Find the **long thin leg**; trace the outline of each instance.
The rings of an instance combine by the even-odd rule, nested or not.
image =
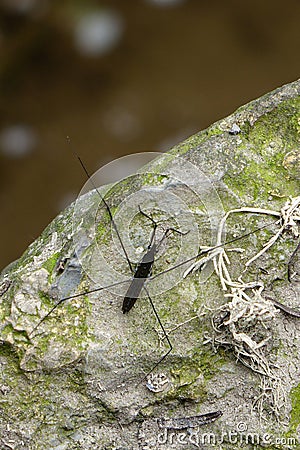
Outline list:
[[[46,314],[38,323],[32,330],[29,335],[30,337],[34,332],[60,305],[66,301],[83,295],[101,291],[101,290],[121,284],[127,281],[121,281],[108,286],[93,289],[89,291],[65,297],[59,300]],[[100,193],[95,185],[92,181],[90,176],[81,159],[77,154],[77,157],[91,183],[98,193],[101,199],[105,205],[109,214],[121,244],[123,248],[123,244],[120,237],[120,236],[114,221],[109,207],[105,200]],[[155,231],[157,227],[157,224],[152,217],[143,212],[139,206],[140,213],[150,220],[154,225],[149,245],[149,249],[152,245],[155,234]],[[124,247],[124,253],[126,257],[130,267],[131,271],[133,271],[132,267]],[[153,308],[157,317],[160,323],[160,320],[155,309],[153,304]],[[150,299],[150,300],[152,304],[152,300]]]
[[[160,326],[166,339],[169,346],[169,349],[159,360],[145,376],[143,379],[143,380],[147,378],[151,372],[152,373],[158,366],[168,355],[172,350],[173,348],[172,344],[166,332],[158,314],[152,299],[151,298],[147,289],[145,285],[144,288],[144,289],[146,292],[155,315]]]
[[[184,266],[184,265],[195,260],[201,256],[208,253],[213,250],[223,247],[226,245],[236,242],[262,230],[266,228],[271,225],[274,225],[274,222],[270,223],[256,229],[241,236],[239,236],[228,241],[214,246],[207,249],[203,249],[198,252],[195,256],[191,257],[180,263],[179,263],[175,266],[173,266],[155,275],[149,276],[149,280],[157,279],[156,278],[175,269],[176,268]]]
[[[134,272],[131,262],[125,248],[118,230],[112,215],[109,205],[101,194],[93,181],[84,164],[79,156],[77,154],[77,157],[89,181],[92,185],[98,194],[105,206],[110,217],[111,222],[114,228],[123,251],[129,266],[132,273]]]
[[[128,280],[124,280],[108,285],[109,286],[104,286],[97,288],[84,292],[65,297],[61,299],[47,312],[29,334],[30,337],[38,327],[55,311],[57,307],[58,307],[63,303],[68,300],[93,293],[98,292],[105,289],[109,289],[110,288],[121,284],[126,283],[132,279],[126,279]]]
[[[157,274],[149,277],[149,280],[152,280],[169,272],[175,269],[195,260],[201,256],[209,251],[219,248],[237,241],[241,239],[249,236],[269,226],[274,224],[274,222],[270,223],[258,228],[251,232],[245,234],[245,235],[234,238],[224,243],[217,245],[206,250],[202,250],[196,255],[190,258]],[[126,282],[129,282],[133,279],[128,279],[123,281],[115,283],[102,287],[97,288],[60,299],[53,307],[39,322],[34,328],[29,335],[30,337],[41,323],[59,306],[64,302],[68,300],[92,293],[100,291]],[[296,253],[297,248],[294,252]],[[158,364],[161,362],[160,360]]]

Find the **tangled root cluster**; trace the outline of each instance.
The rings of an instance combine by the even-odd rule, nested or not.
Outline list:
[[[277,338],[273,334],[273,329],[272,324],[279,312],[275,308],[272,302],[263,298],[260,293],[260,289],[253,290],[253,297],[241,295],[241,292],[235,291],[232,295],[231,301],[221,306],[218,310],[213,312],[211,319],[213,328],[215,332],[212,338],[208,339],[215,347],[219,346],[231,348],[236,356],[237,360],[259,375],[260,379],[260,393],[255,401],[253,406],[259,410],[262,417],[266,404],[278,418],[285,406],[285,396],[281,378],[278,373],[277,367],[271,362],[269,356]]]
[[[190,272],[200,269],[209,261],[213,262],[215,271],[220,281],[224,294],[224,298],[229,299],[221,306],[212,312],[211,317],[214,332],[211,336],[207,336],[206,343],[210,342],[213,346],[228,346],[232,348],[238,360],[260,376],[260,392],[253,406],[258,409],[262,418],[266,405],[279,418],[283,409],[285,409],[285,394],[278,368],[271,360],[270,356],[276,340],[274,333],[274,321],[279,313],[274,306],[273,302],[263,297],[264,285],[261,281],[243,282],[241,273],[237,280],[233,280],[229,271],[230,261],[227,253],[221,243],[222,233],[229,215],[233,213],[262,214],[277,217],[278,230],[256,255],[244,264],[244,270],[254,261],[260,258],[280,237],[284,231],[289,230],[294,236],[298,236],[298,224],[300,220],[300,197],[289,199],[279,211],[248,207],[232,210],[226,214],[220,224],[216,246],[211,248],[206,257],[201,259],[195,263],[186,271],[185,276]],[[231,249],[231,251],[243,251],[240,249]]]

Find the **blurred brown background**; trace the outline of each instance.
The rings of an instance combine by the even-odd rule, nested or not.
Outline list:
[[[0,164],[1,238],[0,269],[20,256],[30,242],[34,240],[57,213],[75,197],[86,179],[70,148],[80,155],[91,173],[107,162],[120,156],[137,152],[166,150],[177,142],[231,113],[239,106],[273,89],[298,78],[300,73],[300,4],[299,0],[280,0],[243,2],[239,0],[89,0],[0,0]],[[67,136],[71,137],[71,147],[67,141]]]

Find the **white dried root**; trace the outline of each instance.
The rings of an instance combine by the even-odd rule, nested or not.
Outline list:
[[[271,301],[262,297],[264,286],[261,281],[244,282],[240,274],[237,280],[233,280],[229,271],[230,261],[228,251],[244,251],[240,248],[225,250],[222,244],[222,238],[227,220],[230,214],[237,213],[270,215],[279,219],[275,222],[280,224],[279,229],[257,254],[245,263],[245,269],[252,263],[263,255],[277,241],[284,231],[289,230],[295,237],[299,234],[297,224],[300,220],[300,196],[293,198],[289,198],[280,211],[275,211],[266,209],[247,207],[231,210],[223,217],[218,230],[216,246],[212,247],[202,247],[206,251],[210,250],[207,255],[188,268],[184,275],[203,268],[209,261],[213,262],[214,270],[220,281],[225,297],[231,300],[216,310],[212,319],[215,335],[206,339],[205,343],[210,342],[214,345],[231,345],[239,361],[261,376],[261,392],[253,406],[257,408],[262,418],[265,402],[273,409],[274,414],[278,417],[285,405],[285,395],[281,380],[274,365],[270,364],[268,360],[268,344],[272,346],[272,322],[278,312]],[[218,313],[223,317],[219,326],[215,326],[214,319]]]

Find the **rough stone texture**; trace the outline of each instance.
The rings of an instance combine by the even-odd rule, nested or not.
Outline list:
[[[245,270],[245,261],[255,255],[280,228],[275,215],[244,213],[229,215],[226,241],[248,234],[245,238],[227,246],[244,248],[244,252],[228,251],[230,278],[236,282],[242,273],[243,282],[262,282],[264,287],[259,295],[256,287],[246,290],[250,302],[235,304],[229,286],[225,293],[211,263],[182,279],[189,264],[155,277],[178,262],[196,255],[199,245],[215,245],[221,217],[231,209],[245,207],[262,208],[279,212],[289,199],[299,197],[300,160],[299,155],[300,127],[300,80],[272,92],[242,107],[233,114],[180,144],[135,176],[107,189],[106,198],[113,211],[131,259],[139,260],[133,248],[147,247],[151,233],[151,221],[138,213],[138,206],[186,234],[171,233],[160,246],[152,276],[147,285],[174,349],[153,372],[147,387],[144,377],[167,350],[166,343],[146,296],[140,298],[129,314],[122,314],[121,305],[128,283],[120,282],[118,286],[62,301],[49,315],[50,310],[60,299],[128,279],[128,267],[97,191],[88,193],[58,216],[20,258],[3,272],[0,279],[1,306],[0,387],[0,441],[2,449],[124,449],[263,448],[274,449],[299,447],[300,399],[300,320],[275,308],[271,298],[295,308],[299,305],[299,265],[297,252],[291,262],[292,280],[287,278],[287,263],[297,245],[297,216],[293,227],[287,227],[273,246]],[[191,417],[214,411],[222,411],[223,415],[211,424],[201,425],[201,419],[189,419],[179,430],[171,419]],[[204,433],[212,433],[210,444],[201,444]],[[161,390],[155,388],[155,375],[162,384]],[[143,195],[130,203],[136,192]],[[158,230],[157,241],[163,232]]]

